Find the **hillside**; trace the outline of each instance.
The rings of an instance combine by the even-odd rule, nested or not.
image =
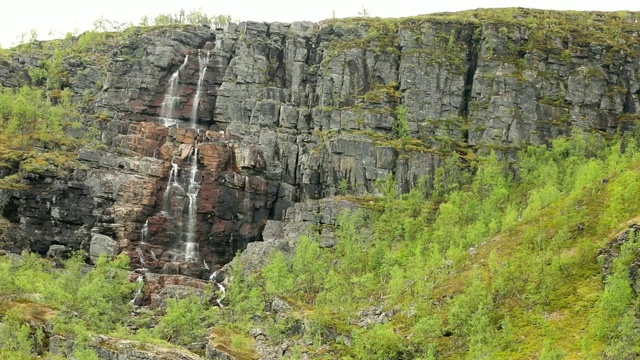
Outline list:
[[[36,354],[106,359],[117,354],[139,358],[275,359],[588,358],[637,358],[637,224],[639,195],[640,47],[638,13],[561,12],[513,8],[478,10],[395,19],[352,18],[290,24],[247,22],[221,29],[181,24],[135,27],[116,33],[90,32],[50,42],[32,42],[0,53],[0,245],[8,254],[0,263],[5,318],[0,337],[4,353],[23,359]],[[18,345],[5,340],[7,331],[22,334]]]

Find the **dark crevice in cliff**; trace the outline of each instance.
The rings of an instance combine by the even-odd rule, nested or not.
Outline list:
[[[465,79],[465,82],[461,105],[459,109],[459,117],[467,118],[469,114],[469,107],[471,99],[475,73],[477,68],[480,39],[476,36],[472,35],[468,41],[468,50],[467,57],[468,67]],[[473,30],[472,34],[476,32]]]
[[[396,87],[401,95],[397,99],[395,105],[394,111],[398,109],[398,108],[403,102],[404,94],[406,89],[405,89],[400,86],[401,80],[401,64],[403,56],[403,46],[399,43],[397,43],[396,48],[396,53],[398,54],[394,60],[393,64],[395,65],[395,77]],[[398,179],[399,167],[393,167],[390,171],[391,175],[393,179]],[[396,152],[396,156],[400,155]]]
[[[287,86],[286,81],[286,70],[284,60],[284,55],[282,49],[276,49],[268,52],[268,64],[266,83],[273,85],[280,88],[284,88]]]
[[[635,110],[634,94],[632,94],[630,88],[627,92],[624,105],[623,106],[623,113],[635,113],[636,109]],[[640,92],[639,90],[636,94]]]
[[[398,85],[398,88],[400,88],[400,72],[402,59],[403,49],[402,45],[398,43],[396,47],[396,51],[397,55],[396,55],[393,63],[395,67],[394,72],[395,70],[395,81]],[[404,89],[399,91],[404,92]]]
[[[19,223],[20,221],[19,208],[19,199],[12,197],[8,203],[6,204],[2,210],[2,216],[8,220],[13,223]]]
[[[509,137],[511,129],[514,123],[514,121],[510,121],[512,122],[507,123],[506,128],[504,128],[503,133],[501,140],[502,143],[504,144],[508,144],[510,141]]]

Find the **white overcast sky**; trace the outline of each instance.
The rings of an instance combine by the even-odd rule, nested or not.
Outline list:
[[[230,0],[223,1],[207,0],[108,0],[104,1],[54,0],[10,0],[3,5],[0,14],[0,46],[8,47],[16,43],[21,33],[30,33],[31,29],[35,29],[41,39],[48,38],[53,31],[58,38],[67,32],[91,30],[93,21],[101,17],[122,22],[137,22],[144,14],[152,18],[161,13],[173,13],[181,10],[201,9],[209,14],[225,14],[239,20],[276,21],[289,22],[297,20],[310,20],[315,21],[331,18],[334,13],[336,17],[357,16],[364,6],[373,17],[399,17],[437,12],[496,7],[529,7],[549,9],[598,10],[608,11],[623,10],[640,10],[640,1],[636,0],[495,0],[470,1],[466,0],[325,0]]]

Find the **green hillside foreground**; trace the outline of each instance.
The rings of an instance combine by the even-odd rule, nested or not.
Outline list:
[[[550,359],[633,358],[639,355],[638,342],[637,297],[628,268],[637,260],[638,244],[633,234],[624,245],[604,283],[602,249],[635,222],[640,206],[640,158],[632,135],[606,142],[598,136],[585,134],[556,140],[551,147],[530,147],[519,152],[516,162],[500,161],[495,153],[480,157],[473,177],[460,162],[452,161],[437,174],[435,195],[425,198],[420,189],[403,196],[394,193],[392,184],[382,184],[385,197],[366,199],[374,211],[343,215],[336,248],[322,250],[316,237],[303,238],[291,260],[277,253],[261,274],[236,281],[231,294],[232,322],[239,332],[257,326],[249,320],[262,310],[265,297],[278,295],[297,310],[292,316],[274,320],[265,315],[259,323],[284,337],[301,318],[308,326],[304,335],[315,344],[299,352],[316,350],[314,358],[395,359],[440,358],[463,359]],[[376,305],[391,314],[389,322],[364,327],[356,326],[360,311]],[[330,342],[326,335],[336,332],[352,339],[352,345],[334,335]],[[332,349],[331,354],[322,356],[326,344]]]
[[[92,333],[185,345],[205,337],[208,327],[214,324],[213,341],[240,358],[253,358],[250,330],[264,328],[271,343],[287,339],[297,341],[296,354],[308,353],[313,358],[394,359],[440,358],[463,359],[537,358],[546,359],[635,358],[639,353],[637,307],[633,268],[640,245],[631,234],[607,273],[602,269],[607,260],[603,249],[636,222],[640,207],[640,157],[636,134],[620,134],[608,140],[600,134],[576,133],[572,138],[559,138],[548,147],[527,147],[511,160],[495,152],[473,158],[453,157],[436,173],[433,190],[427,196],[421,186],[404,195],[396,194],[393,180],[379,184],[380,196],[347,198],[366,206],[362,211],[343,214],[337,232],[339,240],[334,248],[320,248],[317,236],[303,237],[291,259],[276,252],[261,273],[246,276],[238,269],[229,290],[227,307],[219,310],[196,298],[170,302],[166,314],[150,312],[135,320],[125,316],[136,286],[126,281],[127,260],[121,257],[112,262],[104,259],[89,273],[80,272],[82,257],[73,257],[61,270],[34,255],[0,258],[0,291],[5,325],[0,331],[3,359],[29,359],[38,343],[40,326],[49,322],[56,333],[81,335],[78,351],[94,356],[86,345]],[[361,326],[362,312],[377,306],[389,317],[383,323]],[[274,297],[282,298],[296,311],[277,317],[265,310]],[[134,331],[128,326],[135,323],[138,329]]]

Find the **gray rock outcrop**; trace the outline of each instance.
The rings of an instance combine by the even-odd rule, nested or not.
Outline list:
[[[89,249],[89,256],[94,263],[100,256],[104,255],[109,258],[113,258],[118,254],[119,248],[118,244],[115,240],[108,236],[100,234],[92,234]]]
[[[610,134],[633,129],[640,116],[640,47],[632,27],[638,16],[635,12],[614,21],[598,14],[568,14],[577,17],[589,16],[604,26],[584,29],[583,33],[548,33],[528,21],[540,15],[535,10],[515,9],[522,21],[490,20],[481,13],[466,13],[455,19],[442,15],[392,20],[370,19],[339,19],[316,23],[307,22],[283,23],[242,22],[223,31],[201,26],[135,29],[107,48],[98,62],[76,57],[64,59],[64,83],[78,99],[93,93],[96,99],[85,106],[86,124],[99,129],[102,146],[82,149],[79,157],[82,167],[64,174],[19,174],[30,190],[3,190],[0,196],[1,212],[11,225],[2,235],[6,249],[17,252],[27,248],[46,254],[52,244],[90,251],[96,234],[111,237],[138,267],[204,277],[253,242],[273,239],[270,245],[251,245],[248,253],[264,254],[275,241],[295,229],[278,229],[294,205],[337,196],[378,195],[377,183],[393,176],[401,193],[411,190],[424,178],[427,192],[445,157],[469,154],[491,148],[512,155],[512,150],[528,144],[544,144],[558,136],[582,130]],[[183,179],[192,154],[197,154],[196,242],[199,254],[196,266],[171,266],[180,255],[186,221],[168,218],[162,204],[174,163],[179,166]],[[3,86],[20,86],[29,70],[43,66],[36,60],[0,60],[0,81]],[[170,127],[163,125],[171,76],[177,75]],[[608,26],[621,29],[617,41],[608,38]],[[187,195],[173,200],[173,205],[186,207]],[[142,243],[143,224],[147,224],[148,238]],[[200,80],[200,64],[206,69]]]

